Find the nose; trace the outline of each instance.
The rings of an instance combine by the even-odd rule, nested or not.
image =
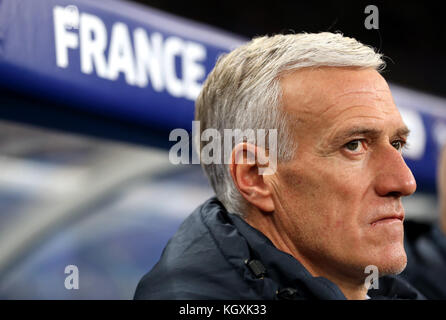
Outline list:
[[[401,154],[397,150],[390,146],[382,156],[378,164],[378,167],[375,184],[375,189],[378,195],[383,196],[401,197],[413,194],[416,190],[416,181],[411,171],[405,162]]]

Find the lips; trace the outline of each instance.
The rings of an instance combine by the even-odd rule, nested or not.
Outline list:
[[[374,219],[373,220],[371,223],[372,226],[379,224],[385,223],[400,222],[402,223],[404,219],[404,212],[402,212],[400,213],[388,214],[379,216]]]

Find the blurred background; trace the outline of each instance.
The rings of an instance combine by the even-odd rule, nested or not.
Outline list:
[[[234,1],[199,1],[37,0],[0,0],[0,299],[131,299],[139,279],[156,263],[165,245],[187,215],[213,193],[199,165],[174,165],[169,162],[169,148],[177,141],[169,141],[169,133],[175,128],[191,129],[195,97],[218,56],[257,35],[296,32],[340,31],[378,49],[386,55],[387,68],[383,75],[390,83],[395,100],[412,133],[405,157],[418,182],[416,194],[404,200],[407,219],[436,223],[438,215],[436,176],[437,157],[446,138],[446,52],[444,47],[446,31],[437,2],[292,1],[261,3]],[[70,290],[65,288],[65,267],[73,264],[79,269],[79,288]],[[378,29],[366,29],[366,7],[372,3],[378,10]]]

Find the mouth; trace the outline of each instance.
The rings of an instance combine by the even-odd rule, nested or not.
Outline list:
[[[382,216],[374,220],[371,224],[372,226],[383,225],[391,224],[396,223],[400,223],[402,224],[404,220],[404,213],[397,213],[399,214],[395,214]]]

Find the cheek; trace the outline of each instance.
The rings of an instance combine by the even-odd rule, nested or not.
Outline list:
[[[303,171],[294,175],[290,174],[287,177],[293,180],[288,182],[288,189],[291,190],[295,197],[299,197],[306,207],[314,207],[324,211],[332,212],[331,216],[339,214],[344,217],[353,213],[362,202],[366,191],[364,187],[364,178],[352,171],[330,170],[323,169],[315,170],[314,168],[310,171]]]
[[[367,192],[364,189],[364,175],[358,174],[353,170],[341,170],[337,169],[327,170],[327,168],[333,168],[333,164],[317,167],[313,165],[304,166],[312,170],[300,169],[295,168],[283,172],[284,187],[282,196],[287,204],[288,211],[292,210],[298,215],[299,221],[306,224],[300,228],[305,228],[306,232],[317,235],[321,239],[338,242],[344,239],[356,240],[359,238],[360,228],[361,214],[364,210],[364,194]]]

